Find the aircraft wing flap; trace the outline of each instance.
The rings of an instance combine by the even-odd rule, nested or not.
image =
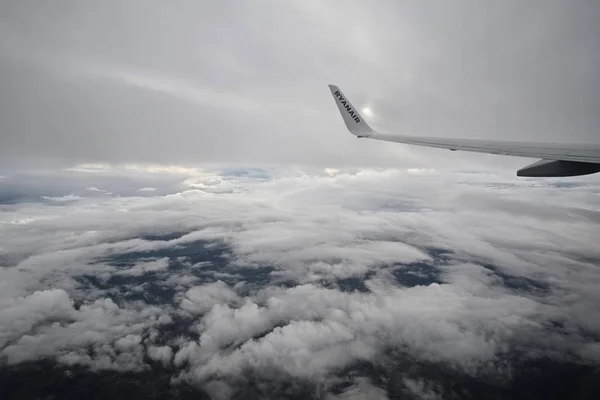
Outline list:
[[[598,160],[600,157],[599,158],[600,149],[595,149],[597,150],[591,149],[593,150],[574,150],[570,151],[569,156],[584,158],[593,159]]]

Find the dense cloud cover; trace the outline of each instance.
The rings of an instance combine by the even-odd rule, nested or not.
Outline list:
[[[518,179],[509,174],[443,172],[432,170],[296,170],[281,168],[206,167],[201,169],[117,169],[86,166],[55,172],[6,175],[0,184],[3,193],[21,193],[24,181],[31,196],[3,202],[0,215],[0,357],[4,369],[46,359],[67,370],[89,369],[100,372],[139,373],[160,367],[174,386],[189,384],[214,398],[229,398],[258,393],[275,396],[310,396],[336,399],[405,397],[429,399],[464,393],[447,383],[457,379],[493,383],[494,388],[510,388],[522,363],[545,360],[588,368],[600,362],[600,297],[597,287],[599,268],[600,184],[594,176],[565,181]],[[68,177],[72,187],[62,193],[51,191]]]

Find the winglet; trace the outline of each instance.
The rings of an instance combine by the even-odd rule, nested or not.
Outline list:
[[[351,133],[359,137],[368,137],[374,132],[359,113],[358,111],[343,94],[337,86],[333,85],[328,85],[333,96],[337,106],[348,129]]]

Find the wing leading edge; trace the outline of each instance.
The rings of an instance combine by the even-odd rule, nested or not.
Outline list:
[[[328,85],[347,128],[351,133],[360,138],[367,138],[406,144],[454,150],[533,158],[541,158],[541,160],[517,171],[517,176],[576,176],[600,172],[600,144],[572,144],[482,140],[472,139],[443,138],[412,136],[379,133],[373,130],[337,86]]]

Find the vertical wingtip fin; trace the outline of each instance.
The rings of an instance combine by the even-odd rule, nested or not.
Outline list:
[[[349,131],[353,134],[359,137],[367,137],[373,133],[373,131],[366,122],[355,107],[350,102],[336,85],[329,85],[329,88],[344,121]]]

